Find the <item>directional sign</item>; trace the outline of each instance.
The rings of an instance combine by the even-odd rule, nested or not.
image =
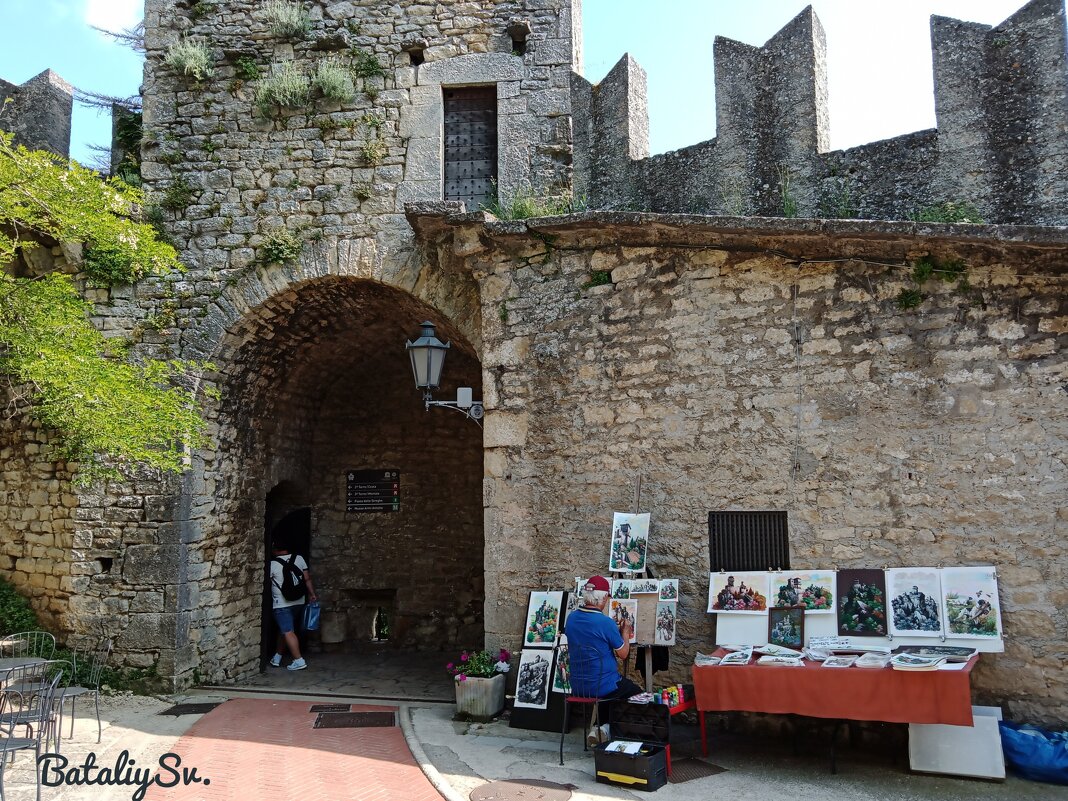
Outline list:
[[[347,470],[346,475],[346,512],[398,512],[400,503],[399,494],[400,470],[389,470],[373,469],[371,470]]]

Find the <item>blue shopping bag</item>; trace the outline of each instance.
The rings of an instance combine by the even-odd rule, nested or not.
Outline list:
[[[305,631],[315,631],[319,629],[320,621],[320,604],[315,601],[305,604],[304,615],[304,623],[303,627]]]
[[[1068,732],[1049,732],[1035,726],[1001,721],[999,725],[1004,753],[1007,764],[1025,778],[1037,781],[1060,784],[1068,784]]]

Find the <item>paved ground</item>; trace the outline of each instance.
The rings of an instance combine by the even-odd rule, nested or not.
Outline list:
[[[484,725],[453,722],[452,704],[363,703],[354,709],[397,709],[402,728],[313,730],[309,706],[313,701],[348,702],[329,695],[339,677],[320,663],[301,673],[269,675],[267,681],[293,682],[300,675],[300,696],[271,693],[263,686],[227,692],[235,698],[206,716],[161,717],[158,713],[177,701],[225,700],[217,690],[164,699],[125,696],[105,699],[103,742],[97,746],[95,717],[77,719],[74,740],[64,742],[63,753],[74,767],[92,751],[98,764],[113,767],[124,750],[134,769],[156,764],[160,756],[172,751],[213,783],[182,788],[152,788],[147,801],[170,801],[265,798],[281,801],[309,801],[316,798],[433,801],[440,796],[415,765],[422,762],[431,781],[443,781],[440,794],[450,801],[467,799],[472,789],[488,781],[504,779],[539,779],[572,785],[574,801],[649,798],[648,794],[595,783],[592,756],[583,752],[577,729],[566,740],[565,767],[558,766],[559,735],[510,729],[504,721]],[[1068,788],[1010,779],[1003,784],[909,774],[900,754],[842,750],[837,777],[829,774],[826,751],[810,743],[798,757],[782,741],[757,741],[715,733],[711,761],[727,769],[724,773],[659,789],[658,797],[680,801],[706,801],[710,798],[729,798],[733,801],[770,801],[788,797],[841,801],[863,798],[873,801],[987,801],[1068,801]],[[129,801],[137,787],[67,786],[43,789],[43,801]],[[24,754],[5,772],[7,801],[29,801],[35,797],[31,758]]]

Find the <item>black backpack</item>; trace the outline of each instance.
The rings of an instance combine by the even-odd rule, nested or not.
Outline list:
[[[306,593],[303,571],[294,564],[296,556],[292,556],[288,561],[277,556],[271,560],[277,562],[282,566],[282,581],[279,588],[282,596],[286,601],[297,601],[303,599]]]

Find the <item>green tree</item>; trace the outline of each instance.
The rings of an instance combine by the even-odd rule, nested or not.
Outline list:
[[[13,274],[17,256],[38,246],[38,240],[83,244],[84,269],[91,283],[101,286],[128,283],[182,269],[174,249],[161,240],[155,228],[138,220],[145,201],[142,192],[115,179],[105,180],[92,171],[54,155],[13,145],[11,135],[0,132],[0,267],[7,266],[0,274],[0,373],[7,375],[15,396],[27,389],[31,413],[59,435],[55,457],[76,463],[80,480],[90,480],[140,465],[173,472],[182,469],[185,451],[203,441],[203,426],[194,391],[183,385],[202,365],[184,361],[128,358],[128,342],[105,338],[90,321],[91,307],[81,296],[71,276],[55,272],[26,276]]]

